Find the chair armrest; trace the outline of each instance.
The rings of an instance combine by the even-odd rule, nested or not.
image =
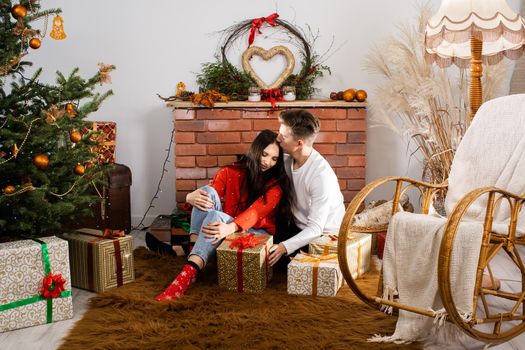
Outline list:
[[[349,230],[361,232],[378,232],[386,230],[389,225],[385,225],[370,227],[366,227],[352,226],[352,220],[355,215],[368,195],[377,188],[389,182],[396,182],[396,187],[393,199],[392,211],[392,215],[397,212],[401,195],[411,187],[415,187],[419,189],[423,197],[422,210],[423,213],[428,213],[428,210],[433,194],[448,187],[448,183],[446,182],[439,184],[433,184],[404,177],[389,176],[378,179],[365,186],[353,199],[347,208],[340,229],[340,233],[345,232]],[[404,182],[408,185],[403,188]]]

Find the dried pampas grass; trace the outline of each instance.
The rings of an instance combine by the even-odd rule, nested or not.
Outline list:
[[[424,38],[425,24],[433,11],[428,3],[419,6],[420,14],[416,25],[404,24],[399,26],[399,34],[389,38],[383,43],[375,47],[368,56],[365,65],[368,70],[385,78],[383,83],[377,89],[371,102],[371,107],[374,117],[370,126],[386,126],[416,144],[417,148],[412,154],[424,162],[423,179],[435,183],[441,183],[447,179],[456,149],[467,127],[470,108],[468,96],[468,72],[455,67],[444,69],[424,62]],[[486,101],[497,96],[506,75],[507,64],[503,62],[494,66],[484,66],[483,87],[483,100]]]

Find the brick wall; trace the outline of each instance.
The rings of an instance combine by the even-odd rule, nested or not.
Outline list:
[[[277,131],[279,127],[278,116],[280,112],[251,110],[216,109],[174,109],[174,115],[176,127],[175,140],[176,188],[177,205],[184,203],[186,194],[199,187],[208,184],[220,167],[231,163],[236,160],[236,154],[241,154],[245,152],[258,131],[266,128]],[[365,184],[366,150],[366,108],[308,108],[310,112],[321,120],[321,130],[313,147],[320,152],[332,166],[339,180],[346,205]]]

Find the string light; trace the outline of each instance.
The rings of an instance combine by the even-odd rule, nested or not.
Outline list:
[[[131,228],[131,231],[141,229],[141,227],[145,228],[143,224],[144,220],[145,220],[146,216],[151,209],[156,207],[153,204],[155,200],[159,198],[158,195],[161,191],[161,186],[164,176],[168,171],[166,168],[166,164],[170,162],[170,156],[174,138],[175,130],[175,122],[173,122],[173,127],[171,133],[170,141],[167,149],[166,150],[166,157],[163,163],[162,168],[161,175],[157,185],[157,188],[155,193],[150,201],[149,205],[143,216],[141,220],[137,226]]]

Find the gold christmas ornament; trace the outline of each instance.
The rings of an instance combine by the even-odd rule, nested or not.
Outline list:
[[[82,134],[78,131],[76,130],[74,130],[70,132],[70,138],[71,142],[75,143],[79,142],[82,138]]]
[[[19,150],[19,149],[16,143],[12,146],[12,154],[14,158],[18,158],[17,157]]]
[[[66,112],[67,113],[69,117],[75,117],[77,113],[77,112],[73,104],[71,103],[67,103],[65,108]]]
[[[364,102],[366,100],[367,96],[367,94],[365,90],[358,90],[356,93],[356,100],[359,102]]]
[[[33,157],[33,163],[37,168],[41,170],[45,170],[48,167],[49,163],[49,158],[47,154],[38,154]]]
[[[6,194],[12,194],[15,190],[15,186],[11,185],[9,185],[7,186],[3,189],[3,192]]]
[[[53,22],[52,29],[50,33],[50,37],[56,40],[61,40],[66,39],[67,35],[64,30],[63,23],[63,19],[58,14],[53,20]]]
[[[261,47],[255,46],[249,47],[242,55],[242,65],[245,72],[253,78],[261,89],[275,89],[280,87],[292,73],[295,65],[295,59],[291,51],[286,46],[279,45],[267,50]],[[277,55],[283,55],[287,62],[287,66],[277,79],[271,84],[266,84],[254,71],[250,63],[251,58],[255,55],[258,55],[266,61]]]
[[[14,18],[17,19],[24,17],[27,15],[27,8],[24,6],[20,4],[16,4],[18,5],[14,5],[11,9],[11,13]]]
[[[79,163],[74,167],[74,172],[75,174],[80,176],[84,174],[85,172],[85,167]]]
[[[33,49],[37,49],[41,47],[41,40],[39,38],[33,37],[35,38],[30,39],[29,44],[29,46]]]
[[[344,91],[342,97],[344,101],[349,102],[353,101],[355,97],[356,93],[357,92],[353,89],[348,89]]]

